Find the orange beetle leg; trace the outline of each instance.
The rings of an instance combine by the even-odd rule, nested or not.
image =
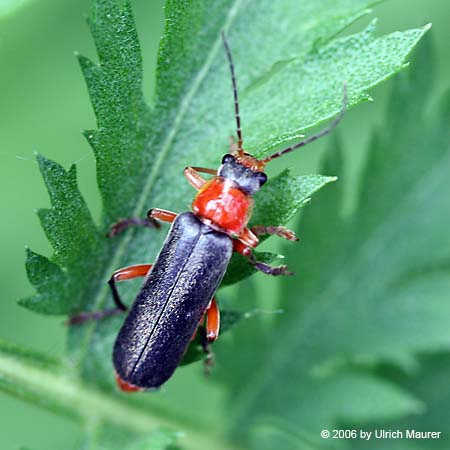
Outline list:
[[[249,257],[251,254],[251,248],[246,245],[239,240],[235,239],[234,241],[233,239],[233,251],[238,253],[245,257]]]
[[[216,175],[217,171],[213,169],[211,169],[200,167],[186,167],[184,170],[184,175],[188,181],[195,189],[200,190],[206,182],[204,178],[200,176],[198,172],[205,173],[213,175]]]
[[[197,335],[197,332],[200,327],[202,327],[206,316],[207,321],[206,326],[206,337],[209,342],[214,342],[218,338],[220,326],[220,313],[218,305],[214,296],[210,302],[205,313],[199,322],[199,327],[195,331],[192,337],[191,336],[191,341],[194,341]]]
[[[143,277],[147,275],[152,266],[151,264],[144,264],[142,265],[135,265],[126,267],[115,271],[108,282],[111,289],[114,301],[118,309],[124,311],[128,310],[126,306],[121,300],[116,286],[116,282],[120,281],[129,280],[139,277]]]
[[[205,313],[202,317],[197,328],[192,337],[191,342],[195,339],[198,333],[200,336],[200,342],[203,350],[206,355],[204,362],[204,369],[205,375],[209,375],[210,370],[214,363],[214,354],[209,345],[218,338],[220,326],[220,311],[215,297],[213,297]],[[206,328],[203,324],[206,315]]]
[[[152,266],[151,264],[139,265],[129,266],[115,271],[108,282],[111,289],[116,308],[108,309],[102,311],[84,312],[71,316],[67,323],[69,325],[78,325],[93,320],[100,320],[123,312],[127,310],[127,306],[121,300],[115,283],[119,281],[123,281],[145,276],[148,273]]]
[[[177,216],[177,214],[169,211],[157,208],[153,208],[148,211],[147,215],[148,219],[153,220],[157,220],[169,223],[173,222]]]
[[[256,248],[259,243],[258,237],[248,228],[244,228],[244,230],[235,238],[238,240],[247,247]]]
[[[196,169],[197,168],[190,167],[186,167],[184,170],[184,175],[187,180],[196,190],[200,190],[206,182],[206,181],[202,176],[201,177]]]
[[[209,343],[214,342],[218,338],[220,327],[220,311],[215,297],[214,296],[206,312],[207,321],[206,324],[206,337]]]
[[[146,276],[148,272],[151,268],[153,264],[142,264],[138,265],[134,265],[125,267],[114,272],[111,278],[115,282],[129,280],[139,277]]]

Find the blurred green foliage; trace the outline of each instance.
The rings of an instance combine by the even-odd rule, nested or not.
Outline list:
[[[41,253],[49,254],[50,250],[38,226],[32,209],[49,204],[31,152],[37,150],[67,165],[78,160],[81,189],[98,218],[99,200],[95,185],[93,158],[78,130],[96,127],[87,96],[79,94],[86,92],[72,50],[95,56],[83,17],[89,8],[88,2],[67,2],[41,1],[32,3],[15,15],[3,20],[1,37],[2,65],[2,149],[3,163],[1,167],[3,222],[3,253],[2,272],[4,278],[1,337],[55,355],[62,354],[65,331],[60,320],[35,316],[20,310],[14,303],[15,298],[33,293],[25,278],[22,246],[28,244]],[[2,408],[6,410],[2,427],[9,430],[0,437],[2,448],[17,448],[25,444],[33,450],[75,448],[80,444],[78,430],[68,421],[2,395]],[[383,31],[421,25],[428,21],[434,22],[440,72],[436,80],[428,79],[435,95],[439,95],[449,66],[444,52],[447,35],[446,19],[450,9],[446,2],[436,2],[432,5],[398,1],[379,6],[376,15],[382,18],[380,25]],[[426,414],[427,424],[443,423],[442,416],[446,404],[442,398],[434,399],[432,388],[447,370],[445,354],[434,357],[424,357],[419,361],[402,361],[405,365],[423,363],[419,371],[410,376],[388,365],[375,368],[382,374],[386,373],[427,404],[436,407]],[[365,104],[356,114],[349,113],[341,132],[344,136],[344,166],[341,177],[345,180],[344,209],[351,210],[355,193],[351,188],[360,161],[371,120],[376,121],[378,105]],[[163,23],[162,4],[135,2],[136,16],[144,51],[146,96],[150,97],[157,39],[161,32]],[[208,400],[212,407],[221,405],[223,394],[219,388],[198,376],[199,369],[191,368],[183,371],[183,380],[174,385],[172,396],[180,409],[194,399],[199,403]],[[280,442],[280,426],[270,420],[260,423],[255,440],[265,439],[265,443]],[[300,172],[311,172],[316,165],[318,151],[308,151],[288,161]],[[255,280],[259,292],[270,292],[278,282],[258,275]],[[349,391],[356,386],[364,393],[369,388],[355,379],[347,384]],[[250,306],[248,284],[241,288],[245,305]],[[244,346],[242,358],[254,349],[254,342]],[[237,385],[251,372],[249,368],[234,380]],[[261,324],[254,323],[251,335],[265,330]],[[282,433],[295,441],[297,428]],[[26,437],[21,431],[25,423],[28,431]],[[375,97],[383,98],[383,91],[377,91]],[[359,21],[355,26],[358,30],[363,27]],[[294,284],[291,292],[300,292]],[[205,418],[205,425],[215,419]],[[223,367],[220,376],[227,377]],[[385,114],[381,106],[378,115]],[[290,261],[297,257],[291,252]],[[300,348],[296,357],[302,357]],[[306,280],[301,276],[298,284]],[[232,407],[241,408],[236,402]],[[318,200],[316,208],[322,208]],[[242,331],[244,343],[246,332]],[[416,420],[420,424],[421,420],[419,415]],[[407,420],[400,426],[409,424]]]
[[[421,373],[430,374],[432,358],[422,358],[422,354],[441,353],[450,340],[450,293],[449,260],[450,186],[448,182],[450,139],[449,93],[436,105],[429,102],[434,79],[434,59],[429,40],[420,45],[411,71],[398,76],[385,116],[385,123],[375,131],[358,185],[357,205],[350,215],[343,215],[343,185],[331,186],[318,193],[311,205],[303,213],[297,229],[305,239],[300,249],[286,248],[287,260],[298,254],[296,269],[301,276],[284,281],[281,298],[287,311],[267,327],[255,346],[252,331],[240,333],[234,351],[252,352],[251,367],[236,366],[226,380],[233,388],[231,410],[235,415],[229,419],[237,435],[245,438],[253,449],[292,449],[294,441],[317,448],[335,448],[334,442],[320,441],[320,431],[324,428],[371,429],[378,428],[396,429],[399,418],[402,430],[441,431],[445,434],[440,440],[413,443],[415,449],[448,448],[449,442],[443,422],[442,412],[448,396],[445,388],[411,389]],[[342,174],[339,142],[334,142],[329,148],[323,172]],[[437,371],[447,372],[444,360],[434,364]],[[440,405],[430,405],[430,398],[442,396]],[[385,441],[386,448],[394,448],[390,441]],[[362,448],[358,439],[353,448]],[[255,430],[248,439],[248,430]]]

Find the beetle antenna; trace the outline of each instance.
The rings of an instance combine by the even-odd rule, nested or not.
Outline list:
[[[332,121],[330,125],[319,132],[296,144],[272,155],[262,160],[263,163],[265,164],[274,159],[282,156],[298,148],[305,146],[310,143],[330,133],[339,124],[343,117],[346,111],[347,105],[347,85],[345,82],[343,88],[343,93],[342,106],[340,111],[337,117]]]
[[[238,153],[244,153],[242,148],[243,142],[239,106],[238,93],[233,60],[230,48],[226,37],[224,32],[222,30],[221,34],[225,50],[227,55],[232,81],[234,100],[235,109],[236,129],[237,139],[238,137],[237,145],[237,149]]]

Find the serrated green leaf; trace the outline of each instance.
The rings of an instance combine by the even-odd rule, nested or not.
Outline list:
[[[291,176],[289,170],[285,170],[280,174],[272,179],[264,186],[264,190],[259,191],[255,196],[255,211],[251,220],[251,225],[267,225],[265,226],[284,224],[290,221],[297,211],[308,203],[312,195],[322,187],[331,182],[336,181],[336,177],[328,177],[319,175],[299,176]]]
[[[47,258],[31,251],[27,248],[27,253],[26,268],[29,281],[37,291],[36,295],[19,300],[19,304],[31,310],[47,314],[69,314],[73,309],[70,302],[63,302],[54,296],[55,292],[61,291],[61,288],[69,283],[66,276],[59,265],[52,262]]]
[[[22,300],[21,304],[35,311],[47,314],[65,314],[87,308],[89,304],[89,297],[98,281],[92,275],[98,272],[98,267],[104,259],[105,245],[102,241],[103,237],[98,230],[93,221],[87,207],[78,190],[76,179],[76,169],[73,165],[68,172],[58,164],[38,155],[38,163],[49,193],[52,209],[39,209],[38,214],[43,228],[54,249],[54,254],[50,260],[27,250],[27,272],[30,282],[38,290],[39,296]]]
[[[335,181],[336,177],[328,177],[319,175],[299,176],[291,176],[289,170],[285,170],[266,184],[263,191],[259,191],[255,196],[255,210],[250,223],[251,226],[258,225],[273,226],[285,224],[294,216],[296,212],[308,203],[313,194],[328,183]],[[221,286],[226,286],[239,282],[257,271],[251,266],[245,258],[238,254],[234,254],[231,260]],[[258,261],[270,264],[277,258],[277,255],[266,252],[254,252],[255,257]],[[260,236],[260,241],[264,241],[268,236]]]
[[[255,421],[274,416],[284,423],[300,425],[299,435],[318,436],[321,429],[334,427],[343,420],[360,426],[368,422],[384,424],[399,415],[405,417],[425,410],[405,390],[397,393],[404,399],[386,402],[396,396],[388,392],[383,408],[374,408],[374,399],[367,396],[357,399],[348,392],[345,419],[325,386],[337,379],[337,369],[332,369],[322,380],[317,374],[332,362],[340,361],[341,367],[356,364],[357,374],[363,361],[371,361],[372,368],[381,363],[391,364],[404,369],[404,361],[411,361],[421,352],[448,351],[450,339],[449,276],[450,239],[447,226],[450,220],[448,173],[450,169],[449,95],[432,116],[425,113],[429,100],[433,69],[428,45],[423,47],[418,55],[412,77],[403,77],[395,86],[383,127],[374,137],[362,176],[357,207],[348,219],[341,214],[342,196],[337,189],[326,188],[305,211],[299,226],[303,239],[294,271],[302,275],[288,280],[284,285],[281,298],[286,312],[264,331],[268,335],[276,335],[278,339],[267,339],[256,347],[265,349],[256,354],[252,370],[234,386],[233,398],[240,398],[230,410],[234,412],[235,434],[256,449],[255,438],[247,432]],[[341,174],[334,144],[324,171]],[[384,382],[380,373],[375,372],[377,384]],[[294,257],[293,250],[288,249],[287,258]],[[323,416],[326,408],[331,408],[329,417]],[[405,408],[396,411],[400,400]],[[340,387],[333,393],[338,395],[344,391]],[[323,441],[316,448],[328,448]]]
[[[250,152],[259,155],[263,154],[268,149],[299,134],[302,130],[320,122],[339,111],[343,85],[347,85],[351,105],[369,98],[367,90],[398,71],[404,67],[404,59],[429,27],[393,34],[379,38],[375,37],[375,20],[365,30],[358,34],[336,40],[321,48],[316,48],[303,58],[292,60],[279,71],[266,83],[250,92],[249,96],[264,99],[264,108],[250,108],[247,116],[250,139],[247,145]],[[280,85],[290,94],[282,106],[278,100]],[[271,111],[272,119],[267,124],[265,108]],[[265,137],[256,132],[262,125],[264,120]],[[355,63],[355,57],[363,64]],[[333,111],[330,115],[324,111]],[[285,123],[291,124],[287,129]],[[246,104],[244,96],[244,109]]]

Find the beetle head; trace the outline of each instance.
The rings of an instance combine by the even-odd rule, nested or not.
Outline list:
[[[243,156],[227,154],[223,157],[221,166],[219,167],[217,175],[235,182],[242,190],[251,195],[258,191],[267,181],[267,175],[262,171],[264,167],[260,165],[258,160],[252,156],[244,153]]]

